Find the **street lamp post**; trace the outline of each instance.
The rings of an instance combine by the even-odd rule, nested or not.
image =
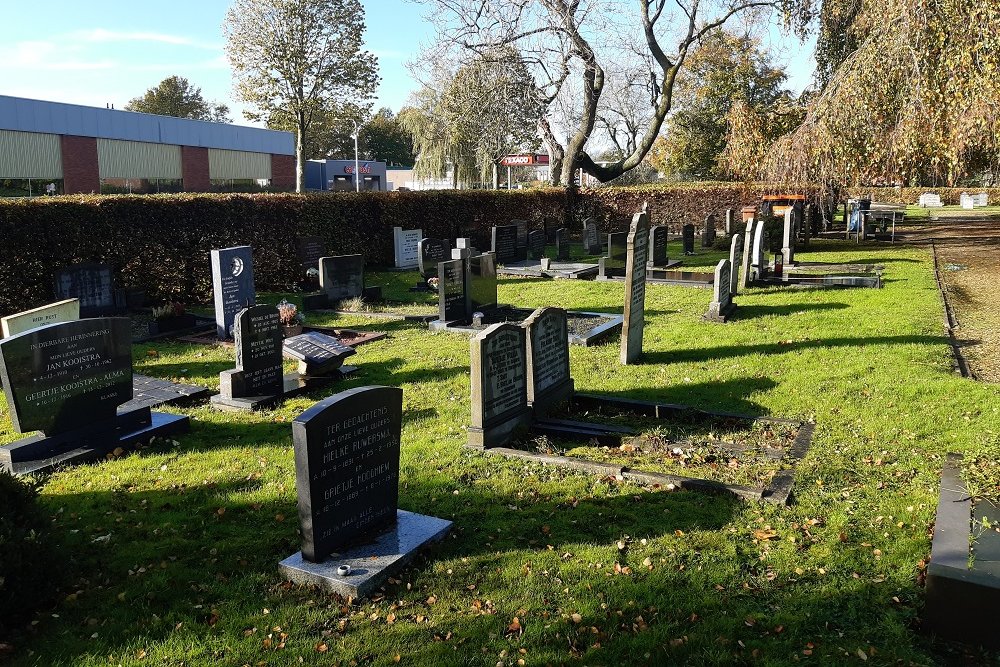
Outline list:
[[[355,126],[355,130],[353,134],[355,155],[355,163],[354,176],[356,187],[356,192],[360,193],[360,183],[359,160],[358,140],[359,134],[359,124],[356,119],[352,119]]]

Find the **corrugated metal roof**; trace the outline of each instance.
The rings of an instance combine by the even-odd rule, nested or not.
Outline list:
[[[6,96],[0,95],[0,129],[114,139],[286,155],[294,155],[294,140],[292,133],[223,123],[194,120]]]

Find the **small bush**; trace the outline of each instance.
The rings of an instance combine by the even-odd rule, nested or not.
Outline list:
[[[0,469],[0,507],[4,508],[0,516],[0,631],[25,625],[30,619],[31,612],[47,600],[49,593],[54,589],[57,571],[54,565],[55,548],[49,537],[48,522],[36,501],[38,493],[36,488]]]

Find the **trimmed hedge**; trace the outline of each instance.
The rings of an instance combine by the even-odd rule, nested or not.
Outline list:
[[[1000,188],[978,188],[914,187],[898,188],[894,187],[862,188],[851,188],[846,191],[845,198],[867,198],[872,197],[874,201],[885,203],[916,205],[921,194],[928,193],[939,194],[944,205],[960,205],[960,195],[964,192],[970,194],[987,193],[990,205],[1000,205]]]
[[[592,216],[602,222],[602,233],[625,230],[633,214],[648,200],[654,224],[668,224],[676,233],[687,221],[700,225],[709,213],[717,213],[719,227],[724,223],[724,210],[757,202],[764,193],[801,189],[762,184],[699,183],[673,187],[608,188],[574,191],[554,188],[517,191],[438,191],[382,193],[242,194],[89,195],[0,200],[0,315],[23,310],[53,300],[53,276],[59,268],[82,262],[103,262],[115,267],[119,284],[144,291],[152,301],[211,302],[210,249],[250,244],[254,249],[254,270],[258,290],[296,290],[302,277],[295,250],[296,238],[306,235],[323,236],[331,254],[364,254],[367,266],[393,265],[393,227],[421,228],[426,236],[443,238],[472,237],[478,248],[489,248],[491,226],[519,218],[529,220],[532,226],[567,226],[578,236],[584,218]]]

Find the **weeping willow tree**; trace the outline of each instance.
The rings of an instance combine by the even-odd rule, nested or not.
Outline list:
[[[804,122],[769,149],[755,140],[758,122],[746,106],[734,107],[730,117],[730,144],[726,159],[731,171],[746,178],[757,176],[786,181],[807,181],[850,185],[887,183],[951,185],[966,175],[995,167],[1000,136],[1000,3],[980,0],[825,0],[819,16],[820,32],[818,54],[820,90],[810,102]]]

